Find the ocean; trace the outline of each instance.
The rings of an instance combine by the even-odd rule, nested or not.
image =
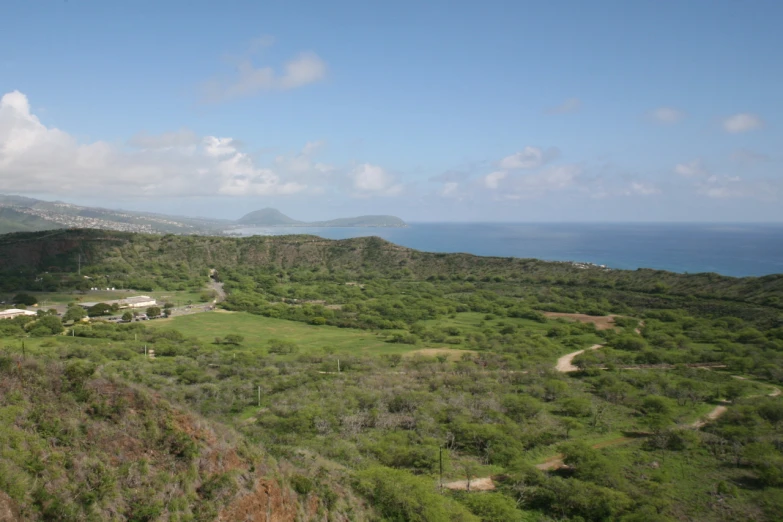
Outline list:
[[[484,256],[532,258],[547,260],[588,262],[619,269],[653,268],[683,273],[713,272],[731,276],[759,276],[783,272],[783,224],[600,224],[555,223],[547,224],[505,223],[412,223],[406,228],[351,228],[269,227],[247,228],[231,231],[245,235],[311,234],[331,239],[341,239],[364,236],[378,236],[400,245],[428,252],[461,252]]]

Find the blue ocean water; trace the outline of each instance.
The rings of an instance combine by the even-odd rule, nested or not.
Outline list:
[[[462,252],[485,256],[532,258],[547,260],[589,262],[619,269],[652,268],[684,273],[713,272],[733,276],[759,276],[783,272],[783,224],[596,224],[558,223],[546,224],[512,223],[413,223],[407,228],[342,228],[274,227],[247,228],[233,231],[248,235],[312,234],[331,239],[341,239],[364,236],[378,236],[399,245],[430,252]]]

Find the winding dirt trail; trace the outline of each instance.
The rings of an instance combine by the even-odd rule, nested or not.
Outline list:
[[[564,466],[563,457],[564,457],[561,453],[548,458],[543,462],[534,466],[540,470],[547,470],[558,469]],[[625,436],[597,443],[591,446],[594,450],[616,445],[625,444],[635,439]]]
[[[726,405],[718,405],[705,416],[701,419],[695,421],[688,426],[693,429],[698,429],[713,421],[717,419],[729,410]]]
[[[603,344],[596,344],[586,349],[580,350],[565,355],[559,358],[555,366],[556,371],[563,373],[579,372],[579,368],[573,365],[574,358],[588,350],[596,350],[602,348]],[[683,429],[699,429],[707,424],[716,420],[728,411],[728,407],[724,405],[717,405],[704,417],[689,424],[679,425]],[[552,470],[564,467],[563,454],[556,454],[535,466],[540,470]],[[624,444],[634,440],[636,438],[624,437],[617,438],[595,444],[591,448],[598,449],[615,445]],[[770,397],[777,397],[783,393],[780,388],[770,385],[773,391],[767,395]],[[457,486],[466,485],[466,481],[457,481],[443,487],[455,486],[449,489],[464,489]],[[473,484],[479,481],[487,481],[492,484],[491,477],[481,478],[471,482],[471,489],[473,489]],[[641,329],[645,327],[643,320],[634,331],[641,336]],[[732,376],[739,379],[747,379],[740,376]]]
[[[572,362],[575,357],[582,354],[587,350],[595,350],[605,346],[601,344],[596,344],[588,348],[576,351],[565,355],[559,358],[555,367],[557,371],[564,373],[574,372],[579,371],[579,368],[573,365]]]

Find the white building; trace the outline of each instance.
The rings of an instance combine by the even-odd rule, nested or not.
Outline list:
[[[110,306],[115,304],[120,308],[145,308],[158,305],[155,299],[149,296],[140,295],[142,296],[136,296],[124,298],[117,300],[113,300],[101,301]],[[86,309],[98,304],[98,302],[83,302],[78,305]]]
[[[144,308],[158,305],[155,299],[148,296],[135,296],[118,300],[117,302],[120,308]]]
[[[20,316],[34,316],[38,314],[33,311],[11,308],[13,309],[0,310],[0,319],[11,319]]]

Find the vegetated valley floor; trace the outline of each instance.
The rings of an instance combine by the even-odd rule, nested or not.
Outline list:
[[[116,520],[379,520],[465,521],[562,520],[776,520],[783,511],[783,314],[780,277],[733,279],[710,274],[682,275],[651,271],[576,270],[568,264],[415,252],[371,238],[333,242],[307,236],[238,239],[159,236],[63,231],[52,244],[36,233],[0,237],[0,290],[9,295],[25,292],[63,304],[73,300],[86,275],[162,296],[203,297],[213,269],[227,290],[220,310],[119,325],[94,319],[66,326],[54,315],[0,321],[0,508],[25,519]]]

